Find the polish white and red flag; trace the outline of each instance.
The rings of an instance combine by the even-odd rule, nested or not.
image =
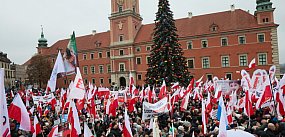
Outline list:
[[[0,116],[2,120],[3,118],[3,120],[0,125],[0,136],[3,137],[7,137],[11,136],[10,130],[9,119],[7,105],[5,93],[4,80],[4,69],[2,68],[0,68]]]
[[[124,118],[125,123],[124,124],[123,129],[123,133],[124,137],[133,137],[132,132],[130,125],[129,117],[128,114],[127,109],[125,109]]]
[[[49,81],[48,86],[49,84],[50,89],[52,92],[55,91],[56,87],[57,75],[60,73],[64,73],[65,71],[65,69],[62,56],[60,51],[59,50],[58,55],[53,68]]]
[[[84,123],[84,137],[94,137],[94,136],[86,123]]]
[[[102,87],[98,87],[98,92],[97,90],[96,94],[101,97],[102,96],[109,96],[110,94],[110,90],[108,88]]]
[[[256,66],[256,59],[254,58],[250,63],[247,69],[245,70],[250,70],[255,68]]]
[[[180,110],[182,111],[186,111],[188,106],[189,99],[190,95],[190,93],[189,91],[183,99],[181,103],[181,107]]]
[[[85,95],[85,88],[81,74],[79,69],[77,66],[77,71],[76,71],[77,73],[75,78],[74,83],[71,89],[70,88],[69,98],[72,99],[83,99]]]
[[[257,109],[271,105],[270,104],[271,98],[273,97],[270,84],[269,77],[266,77],[265,83],[263,84],[265,84],[261,95],[259,99],[257,100],[256,107]]]
[[[70,109],[68,113],[68,121],[70,122],[71,126],[71,136],[79,136],[81,133],[81,129],[79,119],[78,112],[76,107],[74,101],[71,101],[70,104]]]
[[[33,137],[37,137],[36,136],[41,133],[41,126],[38,120],[37,116],[34,116],[34,124],[35,132],[33,133]]]
[[[34,130],[34,129],[30,120],[29,114],[22,100],[19,95],[20,94],[17,94],[10,105],[9,110],[8,108],[9,117],[15,120],[20,123],[20,125],[19,129],[26,130],[24,131],[29,131],[33,132]]]
[[[206,105],[205,102],[207,101],[203,99],[202,102],[202,133],[205,134],[206,134],[207,130],[207,126],[206,126],[208,122],[206,112]]]
[[[283,96],[281,91],[280,90],[276,92],[275,95],[275,99],[277,103],[277,108],[276,108],[278,116],[284,116],[285,114],[285,100],[284,102],[285,98]]]
[[[164,79],[163,82],[163,83],[160,89],[159,96],[158,95],[159,99],[165,98],[163,97],[166,97],[167,92],[166,94],[166,84]]]
[[[54,126],[48,135],[48,137],[55,137],[59,135],[58,130],[58,125]]]
[[[132,94],[132,98],[129,100],[128,109],[131,114],[135,109],[134,104],[135,106],[136,101],[135,94]],[[136,88],[133,84],[132,87],[133,85],[133,90],[136,90]]]

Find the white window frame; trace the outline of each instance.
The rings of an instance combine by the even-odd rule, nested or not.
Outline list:
[[[187,41],[187,46],[186,44],[187,48],[188,49],[193,49],[193,44],[192,40],[188,40],[190,41]],[[189,43],[191,43],[191,48],[189,48]]]
[[[98,58],[104,58],[103,57],[103,56],[102,52],[98,52]],[[101,53],[101,57],[100,56]]]
[[[139,65],[143,63],[142,62],[141,57],[136,57],[136,64]],[[140,59],[140,63],[138,64],[138,59]]]
[[[146,51],[149,51],[151,50],[151,46],[146,46]],[[148,49],[149,47],[149,50]]]
[[[265,37],[265,33],[258,33],[257,36],[257,42],[260,43],[264,43],[266,38]],[[263,35],[264,37],[264,38],[263,42],[260,42],[259,39],[259,35]]]
[[[120,34],[119,37],[119,42],[125,41],[124,40],[124,34]]]
[[[119,49],[119,54],[120,56],[124,56],[125,55],[124,50],[125,49]],[[123,52],[122,53],[124,54],[121,54],[121,52],[122,50]]]
[[[109,58],[111,57],[111,52],[109,51],[106,52],[106,57]],[[108,55],[109,52],[109,57]]]
[[[104,73],[104,65],[99,65],[99,72],[100,74]],[[101,73],[101,69],[102,67],[102,71]]]
[[[92,65],[91,67],[90,65],[90,70],[91,74],[95,74],[96,72],[96,70],[94,65]],[[93,73],[92,71],[92,67],[94,71]]]
[[[233,73],[224,73],[226,74],[225,77],[227,80],[227,75],[230,74],[231,76],[232,77],[228,80],[232,80],[233,75],[231,74]]]
[[[142,74],[138,74],[137,75],[138,80],[143,80],[142,79]],[[139,75],[140,75],[141,79],[139,79]]]
[[[87,60],[87,54],[85,52],[83,55],[83,60]]]
[[[258,65],[263,66],[268,64],[268,58],[267,53],[258,53]],[[266,60],[265,64],[261,64],[259,56],[261,55],[264,54],[266,58],[266,59],[265,62]]]
[[[208,45],[208,40],[206,39],[202,39],[201,42],[201,48],[207,48],[208,48],[209,44]],[[207,46],[205,47],[203,45],[204,40],[207,44]]]
[[[104,78],[100,78],[100,84],[104,84]],[[103,81],[103,82],[102,83],[102,81]]]
[[[195,59],[193,58],[188,58],[187,61],[187,67],[190,69],[194,69],[195,67]],[[189,68],[188,60],[189,62],[189,60],[193,60],[193,68]]]
[[[246,44],[246,35],[241,35],[239,36],[238,37],[238,41],[239,45],[243,45]],[[244,37],[244,43],[241,43],[240,40],[241,37]]]
[[[202,57],[202,68],[205,69],[210,68],[210,58],[208,57]],[[203,63],[204,59],[208,59],[208,67],[205,67],[204,65],[204,61]]]
[[[221,56],[221,65],[223,68],[230,67],[230,58],[227,54],[226,56]],[[226,57],[228,58],[228,66],[224,65],[223,58]]]
[[[119,72],[125,72],[126,70],[126,68],[125,63],[119,63]],[[121,71],[121,65],[125,66],[124,67],[124,69],[125,70]]]
[[[111,73],[112,71],[112,69],[110,64],[108,64],[107,67],[107,73]]]
[[[88,66],[83,66],[83,73],[84,75],[88,75]],[[86,73],[85,71],[86,68]]]
[[[90,53],[90,59],[94,59],[94,53]],[[93,58],[92,56],[93,54]]]
[[[108,83],[111,84],[112,83],[112,79],[110,78],[108,78]]]
[[[136,47],[136,52],[141,52],[141,47]]]
[[[245,67],[243,66],[248,66],[248,58],[247,54],[240,54],[239,57],[239,66]],[[241,56],[245,56],[246,58],[246,64],[244,65],[241,64]]]
[[[213,80],[213,74],[206,74],[207,81],[209,78],[210,75]]]
[[[150,58],[150,56],[146,56],[146,64],[148,64],[148,58]]]
[[[228,46],[228,38],[226,37],[222,37],[221,40],[221,46]],[[223,39],[226,39],[226,45],[223,45]]]
[[[94,78],[91,79],[92,84],[97,84],[96,83],[96,79]],[[94,80],[94,83],[93,82]]]

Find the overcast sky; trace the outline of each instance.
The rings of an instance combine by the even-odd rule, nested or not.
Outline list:
[[[73,30],[75,31],[77,36],[79,36],[91,34],[92,30],[97,30],[97,32],[101,32],[109,30],[109,22],[108,17],[110,13],[110,4],[111,0],[0,0],[0,51],[7,53],[12,62],[19,64],[23,63],[36,53],[37,41],[40,36],[42,24],[44,27],[44,34],[48,41],[49,46],[61,39],[65,39],[69,37]],[[187,17],[187,14],[190,10],[194,15],[199,15],[229,10],[231,4],[235,4],[235,7],[239,9],[248,10],[253,14],[256,5],[254,0],[170,0],[171,9],[174,13],[174,18],[180,18]],[[280,7],[285,5],[285,0],[272,0],[274,8],[276,6],[275,15],[275,22],[280,25],[278,30],[280,61],[281,63],[285,63],[285,51],[285,25],[285,10]],[[157,9],[158,0],[140,0],[140,12],[143,18],[143,24],[152,23],[155,18],[155,14]]]

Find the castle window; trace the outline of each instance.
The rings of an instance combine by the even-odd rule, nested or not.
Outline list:
[[[192,49],[193,48],[193,44],[192,41],[188,41],[187,44],[187,49]]]
[[[146,51],[150,51],[151,50],[151,46],[147,46],[146,49]]]
[[[142,75],[140,74],[137,75],[138,79],[138,80],[142,80]]]
[[[246,37],[244,36],[240,36],[238,37],[239,39],[239,44],[246,44]]]
[[[266,65],[267,63],[267,54],[265,53],[259,53],[258,56],[258,65]]]
[[[120,72],[124,72],[125,70],[125,63],[119,63],[119,70]]]
[[[90,56],[91,59],[94,59],[94,53],[91,53]]]
[[[119,55],[122,56],[124,55],[124,50],[119,50]]]
[[[83,74],[87,75],[88,73],[88,66],[84,66],[83,69]]]
[[[108,50],[106,53],[108,58],[110,58],[110,52]]]
[[[118,6],[118,11],[121,12],[123,11],[123,6],[121,5]]]
[[[202,60],[202,68],[209,68],[210,66],[210,62],[209,57],[203,57]]]
[[[229,56],[223,56],[221,57],[222,63],[222,67],[229,67]]]
[[[83,54],[83,60],[86,60],[87,58],[87,54]]]
[[[99,52],[98,55],[99,58],[102,58],[102,52]]]
[[[207,48],[208,46],[208,41],[206,40],[201,40],[201,44],[202,48]]]
[[[239,65],[242,66],[247,66],[247,55],[245,54],[241,55],[239,57]]]
[[[124,41],[124,35],[122,34],[120,36],[119,34],[119,39],[120,43],[122,41]]]
[[[258,42],[262,43],[263,42],[265,41],[265,35],[263,34],[258,34]]]
[[[188,68],[193,69],[194,67],[194,58],[189,59],[187,60],[187,64]]]
[[[222,38],[221,39],[221,46],[227,46],[228,45],[228,41],[226,37]]]

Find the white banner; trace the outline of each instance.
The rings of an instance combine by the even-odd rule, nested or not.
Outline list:
[[[38,104],[39,102],[39,101],[43,103],[46,103],[51,102],[51,101],[53,98],[52,94],[48,94],[50,95],[40,96],[33,96],[33,98],[34,104]]]
[[[167,97],[164,98],[154,104],[149,103],[147,102],[143,102],[143,109],[142,120],[149,119],[153,118],[153,116],[158,115],[160,115],[169,111],[167,108],[168,101]]]
[[[218,80],[216,84],[219,86],[221,86],[221,91],[222,89],[223,94],[229,94],[233,91],[235,91],[239,88],[239,84],[238,81],[230,80]]]

